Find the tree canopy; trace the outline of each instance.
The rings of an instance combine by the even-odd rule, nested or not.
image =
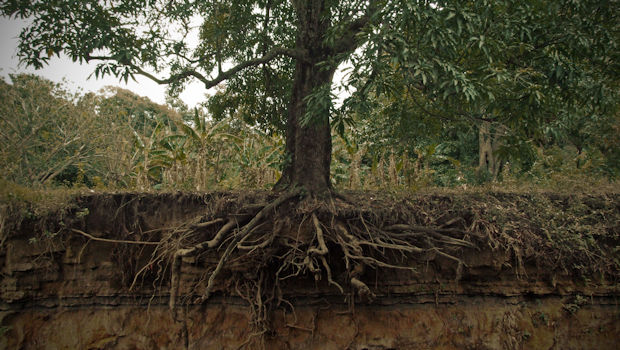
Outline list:
[[[331,189],[330,170],[332,148],[331,129],[342,132],[346,124],[373,114],[387,104],[403,120],[422,115],[440,120],[463,121],[474,124],[499,123],[515,141],[540,137],[544,125],[565,120],[586,120],[606,115],[617,115],[619,6],[618,1],[570,0],[553,1],[527,0],[473,1],[341,0],[179,1],[155,0],[77,1],[9,0],[0,5],[2,15],[33,19],[32,23],[21,32],[18,54],[23,63],[36,67],[46,64],[53,55],[66,54],[75,61],[98,61],[94,76],[115,75],[126,80],[140,74],[168,87],[173,94],[191,79],[200,80],[207,88],[220,86],[219,92],[206,102],[215,118],[235,115],[270,131],[286,133],[286,152],[282,160],[282,175],[276,188],[283,189],[300,185],[313,194]],[[352,93],[337,110],[333,103],[332,81],[336,69],[346,62],[348,76],[345,83]]]

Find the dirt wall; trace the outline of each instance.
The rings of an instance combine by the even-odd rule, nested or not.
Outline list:
[[[201,267],[187,260],[182,271],[179,303],[181,316],[172,314],[168,306],[170,295],[166,267],[159,268],[159,277],[147,272],[159,267],[148,265],[154,249],[146,246],[127,248],[124,244],[94,240],[62,228],[70,225],[95,236],[113,239],[156,240],[160,229],[174,227],[196,216],[212,205],[210,196],[177,194],[164,196],[120,195],[100,195],[78,199],[73,208],[54,224],[31,221],[6,234],[0,255],[2,278],[0,285],[0,349],[216,349],[258,348],[279,349],[616,349],[620,333],[620,287],[613,276],[580,275],[571,270],[544,270],[528,259],[519,267],[515,252],[492,248],[465,251],[461,257],[466,266],[459,274],[455,263],[446,259],[404,261],[412,270],[384,269],[366,271],[362,278],[376,296],[371,300],[361,300],[348,291],[343,294],[325,281],[303,276],[283,281],[280,304],[269,311],[268,328],[257,328],[245,293],[237,292],[243,285],[223,287],[206,302],[199,300],[207,274]],[[606,244],[618,247],[617,222],[611,222],[611,236],[605,238]],[[209,260],[208,254],[200,259]],[[232,283],[224,278],[222,283]]]
[[[314,306],[296,306],[295,314],[280,312],[275,315],[273,331],[264,339],[267,349],[597,349],[616,349],[620,327],[617,304],[598,299],[580,307],[573,315],[564,310],[565,300],[559,297],[550,297],[525,301],[520,298],[477,297],[473,296],[447,303],[396,303],[389,305],[357,306],[353,314],[345,307],[326,303]],[[9,349],[180,349],[185,347],[179,343],[181,327],[171,319],[169,310],[164,306],[93,306],[79,308],[32,309],[14,313],[4,313],[3,324],[13,327],[3,336],[2,347]],[[246,305],[236,305],[218,300],[205,307],[196,307],[188,311],[187,326],[191,349],[236,349],[246,342],[251,331]]]

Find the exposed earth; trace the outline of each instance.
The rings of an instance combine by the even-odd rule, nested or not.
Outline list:
[[[50,210],[38,210],[35,204],[15,200],[2,203],[0,261],[2,275],[0,309],[0,348],[15,349],[491,349],[615,349],[620,335],[620,193],[596,194],[517,193],[476,191],[461,193],[447,191],[404,195],[353,192],[328,198],[309,198],[301,192],[288,192],[279,196],[270,192],[173,193],[169,194],[115,193],[79,195]]]

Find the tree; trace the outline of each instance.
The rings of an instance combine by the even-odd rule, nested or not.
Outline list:
[[[111,74],[127,79],[136,75],[145,76],[175,91],[190,79],[199,79],[208,89],[226,81],[225,94],[218,96],[220,105],[240,107],[254,119],[286,131],[286,152],[283,162],[283,174],[276,188],[304,187],[310,194],[330,190],[331,122],[337,125],[338,114],[333,113],[331,86],[335,70],[347,59],[354,67],[349,81],[359,89],[344,108],[360,108],[370,90],[379,95],[395,93],[389,78],[398,75],[406,88],[423,93],[431,103],[455,105],[465,100],[465,109],[478,105],[491,106],[498,88],[514,99],[540,100],[547,89],[573,86],[565,82],[591,80],[590,87],[600,86],[610,72],[600,69],[601,65],[616,65],[618,1],[461,1],[331,0],[159,1],[155,0],[77,1],[12,0],[4,2],[0,8],[3,15],[34,19],[20,35],[19,55],[22,62],[40,68],[54,54],[66,53],[75,61],[100,61],[95,76]],[[201,20],[198,44],[193,46],[187,39],[197,18]],[[529,63],[535,60],[547,65],[545,72],[532,70]],[[518,88],[510,90],[503,81],[511,81]],[[579,70],[584,64],[595,69]]]
[[[11,75],[12,85],[0,79],[0,145],[0,166],[2,177],[13,182],[34,187],[52,184],[77,185],[82,184],[92,185],[96,177],[102,177],[100,164],[108,155],[99,151],[106,142],[106,135],[96,131],[101,130],[100,121],[91,105],[89,98],[69,93],[63,85],[32,75]]]
[[[222,287],[215,281],[226,269],[233,277],[241,274],[230,260],[251,262],[244,278],[259,335],[267,332],[266,316],[281,300],[280,280],[313,277],[312,281],[326,283],[344,295],[346,287],[362,299],[373,299],[365,268],[411,270],[408,258],[452,264],[456,281],[463,275],[463,251],[481,246],[484,238],[473,234],[469,212],[451,218],[440,204],[435,212],[415,216],[416,203],[347,198],[327,202],[311,200],[330,191],[331,128],[342,134],[347,122],[370,115],[386,119],[379,125],[390,125],[395,115],[403,119],[401,125],[426,125],[406,120],[416,117],[411,107],[448,125],[454,120],[476,123],[499,121],[520,133],[517,139],[541,137],[539,126],[569,111],[598,113],[605,99],[618,94],[618,1],[570,0],[427,1],[401,0],[226,0],[222,1],[116,0],[11,0],[0,3],[0,14],[32,19],[31,25],[21,33],[18,53],[23,63],[40,68],[54,54],[64,53],[76,61],[98,61],[95,76],[111,74],[127,80],[138,74],[170,87],[172,95],[191,78],[201,81],[207,88],[219,86],[219,92],[206,103],[216,118],[238,116],[271,132],[284,132],[286,136],[282,175],[275,188],[283,192],[258,196],[248,203],[247,197],[238,197],[234,205],[225,198],[212,211],[169,231],[147,230],[158,247],[149,264],[136,273],[135,280],[151,266],[170,267],[170,306],[175,315],[184,256],[199,258],[206,249],[219,256],[217,262],[203,261],[209,274],[201,301]],[[345,60],[350,65],[348,83],[355,91],[337,111],[333,104],[332,81],[336,70]],[[502,249],[514,249],[511,232],[501,230]],[[311,199],[288,207],[281,204],[302,198],[302,187]],[[188,39],[198,21],[199,41],[195,46]],[[376,113],[383,100],[391,103],[385,114]],[[420,158],[432,155],[436,148],[431,144]],[[395,168],[396,159],[392,156],[389,168]],[[390,208],[373,212],[377,205]],[[611,103],[613,113],[617,113],[617,103]],[[157,276],[169,276],[161,269]],[[439,128],[427,123],[433,132]]]

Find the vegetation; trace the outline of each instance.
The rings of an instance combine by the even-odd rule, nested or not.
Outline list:
[[[366,269],[411,269],[410,260],[449,265],[458,280],[463,273],[465,253],[483,247],[511,251],[518,274],[523,250],[541,266],[617,277],[617,251],[610,251],[604,242],[617,240],[615,229],[590,221],[617,215],[612,204],[617,196],[602,197],[606,209],[571,202],[573,197],[482,195],[475,209],[472,201],[430,197],[432,210],[385,192],[396,190],[414,191],[431,186],[462,188],[489,182],[504,187],[529,183],[588,191],[608,185],[616,191],[620,167],[619,54],[618,1],[399,1],[395,0],[225,1],[20,1],[2,1],[0,14],[34,19],[21,34],[18,54],[24,63],[40,68],[53,55],[67,54],[75,61],[98,61],[95,76],[112,74],[126,80],[138,74],[170,87],[169,106],[159,106],[128,91],[112,88],[99,94],[77,95],[35,76],[16,76],[1,84],[0,163],[6,182],[40,188],[58,186],[150,190],[164,189],[209,190],[225,188],[271,188],[276,191],[237,195],[226,192],[212,195],[213,205],[201,216],[174,229],[161,229],[142,242],[95,237],[84,227],[65,227],[65,232],[110,243],[155,246],[149,266],[170,266],[170,307],[179,321],[179,282],[184,262],[197,261],[208,271],[202,300],[208,299],[226,273],[238,276],[260,334],[267,333],[269,311],[281,304],[280,283],[289,278],[315,277],[354,300],[370,300],[375,296],[364,280]],[[178,101],[177,91],[192,78],[219,90],[201,106],[190,109]],[[337,68],[346,68],[348,96],[338,105],[334,105],[333,78]],[[238,261],[250,262],[252,272],[239,277],[232,266]],[[560,254],[569,265],[556,266],[544,258]],[[523,227],[508,221],[527,212]],[[217,256],[216,262],[203,260],[205,250]],[[383,190],[379,201],[374,193],[343,190]],[[196,45],[186,40],[194,34],[200,38]]]
[[[81,94],[70,92],[62,83],[54,83],[33,75],[14,75],[11,84],[0,80],[0,95],[5,102],[0,107],[0,165],[3,181],[31,188],[89,188],[103,190],[206,190],[248,188],[271,189],[281,174],[280,160],[284,151],[284,138],[276,133],[269,134],[234,117],[214,119],[206,108],[189,109],[177,100],[166,106],[158,105],[127,90],[111,87],[97,94]],[[545,125],[547,136],[539,140],[526,140],[524,146],[529,156],[528,163],[520,163],[523,155],[498,147],[501,171],[495,176],[479,165],[479,132],[476,126],[456,122],[442,123],[423,114],[407,116],[409,125],[388,120],[389,105],[380,109],[374,118],[359,118],[353,126],[347,126],[341,135],[334,135],[331,174],[332,185],[339,190],[366,190],[415,191],[430,187],[468,187],[490,183],[499,188],[510,189],[539,187],[553,190],[582,192],[614,187],[620,173],[618,133],[620,126],[618,113],[593,120],[582,120],[579,128],[569,131],[561,124]],[[576,147],[574,142],[589,139]]]
[[[60,84],[56,84],[39,77],[28,75],[12,76],[13,85],[0,80],[0,93],[4,102],[1,107],[0,166],[3,170],[3,178],[16,184],[33,188],[68,187],[84,187],[104,189],[171,189],[204,190],[220,187],[262,187],[275,183],[279,153],[282,143],[276,136],[270,137],[241,123],[209,120],[201,109],[189,112],[183,105],[180,110],[155,104],[147,99],[118,88],[110,88],[98,94],[71,94]]]
[[[133,0],[107,1],[5,1],[0,8],[3,15],[34,18],[32,24],[21,33],[18,54],[23,62],[40,68],[52,55],[65,53],[77,61],[101,61],[94,75],[114,74],[127,80],[137,74],[169,86],[173,93],[190,79],[196,79],[209,88],[224,83],[225,87],[207,103],[216,118],[228,116],[256,123],[263,129],[285,135],[285,151],[281,161],[282,170],[277,188],[284,189],[300,186],[313,195],[329,190],[332,149],[331,126],[343,135],[346,123],[369,117],[372,126],[377,120],[375,113],[408,131],[416,129],[419,119],[410,117],[424,115],[436,125],[440,120],[479,128],[482,165],[494,178],[499,174],[502,160],[511,155],[520,167],[530,168],[535,156],[531,141],[544,141],[544,130],[570,133],[583,129],[581,124],[600,118],[599,125],[617,117],[618,52],[617,1],[461,1],[340,1],[324,0],[302,1],[186,1],[180,2]],[[336,112],[331,87],[335,70],[345,61],[351,65],[348,83],[355,91]],[[196,46],[189,42],[197,16],[203,21],[198,24],[199,41]],[[579,154],[584,150],[581,142],[570,139]],[[167,68],[170,76],[158,78]]]

